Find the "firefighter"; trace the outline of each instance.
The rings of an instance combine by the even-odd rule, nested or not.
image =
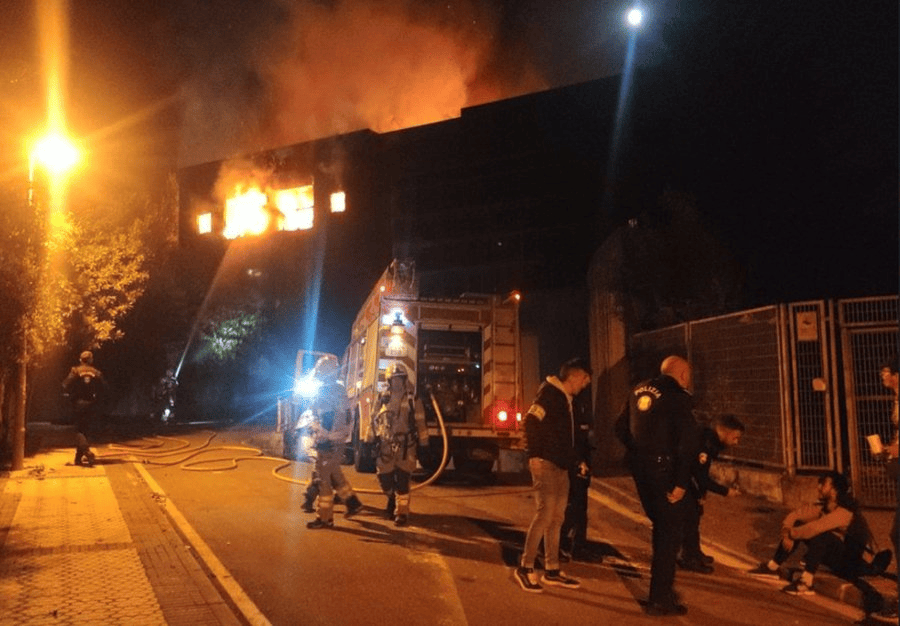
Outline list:
[[[317,502],[316,519],[307,523],[309,529],[333,528],[334,489],[346,505],[345,517],[349,517],[359,512],[363,507],[343,473],[341,467],[345,444],[348,438],[350,425],[345,412],[346,395],[345,387],[337,378],[339,367],[337,359],[332,355],[326,355],[319,358],[313,369],[313,375],[322,385],[310,409],[313,419],[310,428],[316,453],[315,471],[319,478],[319,492]]]
[[[404,527],[408,522],[410,503],[410,478],[417,465],[417,444],[424,447],[428,445],[428,435],[423,410],[416,410],[413,385],[409,382],[406,370],[401,363],[393,363],[387,367],[385,375],[389,388],[379,396],[374,409],[374,427],[371,431],[370,439],[374,440],[376,452],[376,468],[380,486],[388,499],[386,517],[393,517],[395,525]]]
[[[62,384],[64,396],[71,402],[74,422],[76,429],[76,451],[73,465],[79,466],[83,463],[89,467],[93,466],[95,459],[95,454],[90,450],[88,437],[95,425],[97,414],[96,406],[105,383],[102,373],[93,366],[93,354],[89,351],[83,351],[80,355],[78,365],[71,368]]]

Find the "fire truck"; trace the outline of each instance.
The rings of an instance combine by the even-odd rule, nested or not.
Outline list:
[[[444,442],[434,404],[439,408],[447,434],[448,454],[457,470],[475,474],[489,474],[503,449],[515,450],[524,448],[522,417],[523,400],[521,336],[518,317],[519,295],[515,292],[509,296],[467,294],[454,298],[427,298],[419,296],[414,262],[394,260],[386,269],[365,301],[352,326],[351,339],[343,358],[349,415],[353,422],[351,445],[356,469],[365,472],[374,471],[374,460],[368,436],[372,428],[373,408],[380,392],[387,388],[384,373],[389,364],[398,361],[405,366],[418,397],[417,407],[425,412],[429,432],[430,458],[420,460],[426,470],[435,470],[443,453]]]

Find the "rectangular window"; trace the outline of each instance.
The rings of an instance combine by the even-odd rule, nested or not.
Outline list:
[[[274,191],[274,203],[281,216],[279,220],[279,230],[291,231],[312,229],[314,222],[314,196],[312,184],[300,187]]]
[[[330,211],[333,213],[343,213],[346,209],[346,201],[345,192],[340,191],[330,194]]]
[[[197,222],[198,230],[199,234],[207,234],[212,232],[212,214],[208,212],[197,216]]]

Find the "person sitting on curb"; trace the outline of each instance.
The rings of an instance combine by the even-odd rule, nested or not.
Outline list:
[[[818,480],[819,501],[815,504],[803,506],[791,512],[782,522],[781,540],[772,559],[747,572],[753,577],[777,582],[781,580],[781,566],[801,544],[807,545],[803,570],[799,577],[783,588],[783,592],[793,595],[813,595],[814,577],[820,565],[825,565],[838,576],[856,583],[864,575],[876,575],[884,571],[890,561],[891,551],[883,551],[877,554],[870,564],[866,562],[864,556],[871,542],[871,532],[856,502],[849,493],[849,485],[846,477],[834,470],[822,474]],[[874,590],[861,585],[867,603],[878,603]]]

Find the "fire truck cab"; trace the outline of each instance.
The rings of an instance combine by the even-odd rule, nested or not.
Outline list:
[[[426,470],[435,470],[444,446],[435,406],[439,407],[446,428],[449,453],[456,469],[471,473],[490,473],[502,449],[520,449],[524,446],[522,422],[523,403],[520,334],[518,314],[519,294],[508,297],[475,294],[452,298],[419,298],[414,262],[394,260],[381,276],[356,317],[344,356],[349,410],[353,421],[352,442],[354,465],[358,471],[374,471],[374,460],[367,439],[372,426],[372,411],[380,392],[386,389],[385,370],[391,362],[398,361],[406,367],[428,423],[431,458],[421,460]]]

